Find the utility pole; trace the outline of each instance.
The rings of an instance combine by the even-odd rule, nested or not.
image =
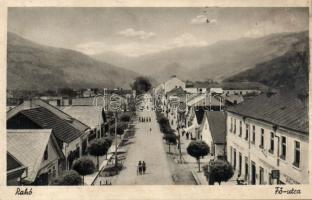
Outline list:
[[[116,109],[115,116],[115,166],[117,174],[118,174],[118,166],[117,163],[118,165],[117,161],[118,163],[117,152],[117,117],[118,119],[117,115],[117,111]]]

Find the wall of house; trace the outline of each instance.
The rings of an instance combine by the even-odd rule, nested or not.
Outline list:
[[[37,175],[38,176],[42,175],[40,174],[48,173],[49,175],[49,183],[53,178],[58,177],[59,173],[58,164],[59,164],[58,159],[59,161],[59,157],[56,151],[55,147],[52,142],[52,141],[51,137],[50,139],[47,146],[48,148],[48,159],[46,160],[44,160],[44,155],[42,158],[40,166],[40,169]]]
[[[214,156],[221,156],[225,155],[224,148],[226,147],[222,144],[214,144],[214,142],[211,133],[209,125],[209,123],[206,117],[204,117],[202,124],[202,130],[201,134],[202,136],[202,140],[206,142],[208,145],[210,149],[210,154]]]
[[[259,90],[253,89],[255,90],[249,89],[234,89],[228,90],[230,89],[226,89],[222,91],[224,92],[222,93],[231,95],[236,94],[244,95],[249,94],[250,94],[254,93],[259,94],[262,92]]]
[[[164,86],[165,92],[166,94],[169,90],[170,91],[175,88],[182,87],[180,88],[185,89],[185,83],[182,81],[176,78],[173,78],[165,82]]]
[[[263,168],[263,179],[262,184],[276,183],[276,180],[271,180],[270,175],[272,170],[280,170],[280,181],[286,184],[301,183],[308,183],[308,159],[303,159],[308,157],[308,137],[304,136],[300,133],[280,128],[277,129],[275,133],[277,137],[274,137],[274,151],[270,152],[271,131],[274,134],[273,125],[248,118],[244,120],[241,116],[227,112],[227,159],[234,167],[234,149],[236,152],[236,170],[239,174],[239,156],[241,153],[242,159],[241,172],[241,176],[251,180],[251,164],[254,163],[256,168],[256,184],[260,184],[260,168]],[[295,140],[300,142],[300,164],[299,169],[292,164],[294,160],[294,142]],[[281,154],[281,141],[279,141],[281,136],[285,136],[287,138],[286,157],[285,161],[278,156]],[[234,130],[231,130],[231,118],[236,119],[236,134],[234,134]],[[260,148],[261,128],[264,130],[264,146]],[[246,141],[246,124],[249,124],[249,136]],[[255,126],[255,143],[252,142],[252,138],[253,126]],[[239,136],[240,130],[239,122],[242,121],[242,137]],[[244,167],[246,162],[248,164],[248,168]],[[246,169],[248,169],[248,173],[246,173]],[[234,123],[232,127],[234,129]]]

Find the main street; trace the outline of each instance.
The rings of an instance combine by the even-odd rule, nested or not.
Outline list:
[[[155,113],[152,109],[152,102],[149,101],[151,95],[147,95],[142,104],[145,108],[137,112],[137,118],[151,118],[151,122],[141,122],[138,120],[136,124],[136,131],[135,138],[132,139],[133,144],[129,148],[126,159],[124,163],[124,168],[118,176],[115,184],[124,185],[132,184],[143,185],[157,185],[173,184],[171,175],[162,138],[162,133],[161,133],[157,122]],[[137,166],[139,161],[145,161],[147,168],[145,175],[137,175]]]

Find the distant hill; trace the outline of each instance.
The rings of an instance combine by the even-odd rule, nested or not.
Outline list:
[[[186,47],[168,50],[152,54],[149,54],[137,57],[126,57],[113,53],[109,53],[107,57],[104,53],[100,55],[93,55],[98,59],[106,61],[124,68],[132,70],[136,72],[151,76],[160,81],[166,80],[166,79],[175,74],[180,78],[186,80],[199,80],[203,81],[209,79],[222,80],[246,70],[254,67],[258,64],[268,61],[283,55],[291,49],[293,45],[309,35],[306,30],[305,32],[293,33],[278,33],[258,38],[243,38],[235,40],[221,41],[211,45],[203,47]]]
[[[64,87],[80,88],[95,87],[129,87],[129,84],[138,74],[134,72],[103,62],[94,59],[86,55],[76,51],[60,48],[51,47],[38,44],[29,40],[23,38],[14,33],[8,32],[7,65],[7,89],[34,89],[41,90],[54,89]]]
[[[287,91],[292,91],[298,94],[308,94],[309,68],[309,42],[308,35],[304,36],[300,40],[293,44],[291,48],[283,55],[262,63],[257,64],[254,68],[244,71],[230,78],[226,79],[226,81],[256,81],[264,84],[273,88],[279,89]]]

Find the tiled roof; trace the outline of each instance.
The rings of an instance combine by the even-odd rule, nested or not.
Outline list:
[[[186,92],[180,87],[176,88],[175,88],[168,92],[167,91],[167,95],[168,97],[173,95],[176,96],[185,96]]]
[[[18,113],[23,110],[35,108],[40,107],[42,107],[48,110],[60,118],[70,123],[70,125],[79,130],[83,132],[89,128],[88,126],[77,120],[73,118],[67,114],[55,107],[51,105],[43,100],[39,99],[35,99],[28,101],[24,101],[23,103],[18,106],[15,107],[8,111],[6,116],[8,120],[14,116]]]
[[[40,126],[45,129],[53,129],[53,132],[57,138],[64,142],[68,143],[74,140],[84,134],[84,132],[77,129],[73,126],[70,124],[72,120],[65,121],[67,120],[62,119],[47,109],[42,107],[37,108],[22,110],[20,113],[24,115],[31,120]]]
[[[28,167],[28,176],[25,178],[32,183],[35,179],[40,168],[41,160],[42,162],[44,152],[47,145],[52,132],[50,128],[49,130],[43,129],[39,129],[33,130],[27,129],[29,130],[7,130],[7,151],[9,152],[25,166]]]
[[[92,128],[94,128],[99,125],[103,122],[102,117],[102,111],[101,107],[93,106],[66,106],[61,108],[62,111],[77,119],[87,125]]]
[[[303,102],[295,95],[290,93],[288,94],[275,94],[271,95],[263,94],[259,96],[250,99],[246,99],[243,103],[227,108],[228,111],[244,116],[264,121],[283,127],[302,132],[307,133],[309,128],[308,115],[308,107],[307,103]]]
[[[206,111],[205,113],[208,120],[209,126],[213,141],[218,144],[223,144],[225,143],[226,135],[226,116],[224,112],[222,111]]]

